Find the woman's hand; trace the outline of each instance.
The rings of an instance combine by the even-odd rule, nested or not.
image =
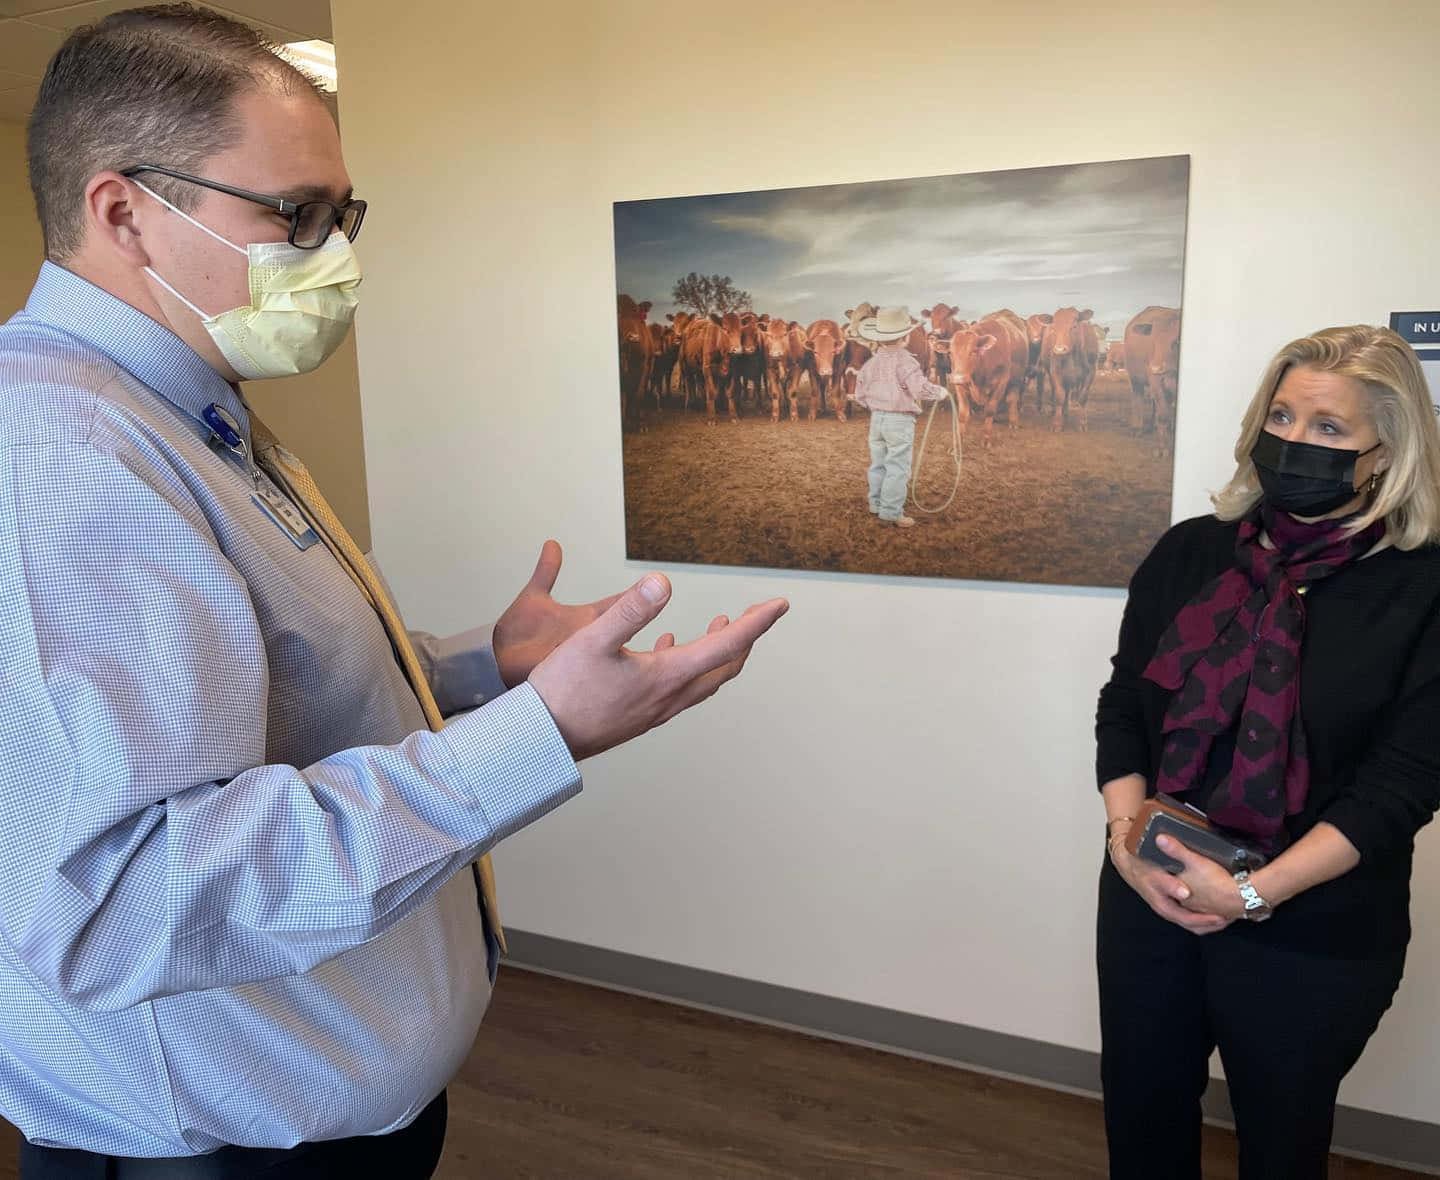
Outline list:
[[[1109,839],[1110,858],[1118,873],[1159,916],[1197,935],[1211,934],[1226,928],[1234,919],[1217,912],[1205,912],[1204,900],[1198,898],[1191,883],[1131,854],[1123,843],[1131,821],[1114,824]],[[1225,876],[1238,904],[1239,898],[1232,879],[1219,866],[1207,861],[1212,867]],[[1171,848],[1161,844],[1167,854],[1180,858]]]
[[[1182,862],[1184,869],[1176,876],[1190,891],[1190,897],[1184,901],[1185,908],[1197,912],[1222,916],[1231,921],[1244,918],[1244,905],[1233,875],[1215,862],[1191,850],[1182,843],[1169,836],[1159,836],[1157,846],[1168,855]]]

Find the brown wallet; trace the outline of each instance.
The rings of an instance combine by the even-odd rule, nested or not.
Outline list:
[[[1193,851],[1218,863],[1232,873],[1244,870],[1255,871],[1266,863],[1266,857],[1217,828],[1200,809],[1157,795],[1146,800],[1139,809],[1125,839],[1125,847],[1133,855],[1158,865],[1170,873],[1180,873],[1184,867],[1181,862],[1161,851],[1156,842],[1159,835],[1168,835]]]

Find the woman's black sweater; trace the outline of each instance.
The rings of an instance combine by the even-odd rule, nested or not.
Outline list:
[[[1305,595],[1307,618],[1301,656],[1300,705],[1308,746],[1310,785],[1305,808],[1286,822],[1292,842],[1320,821],[1331,823],[1357,848],[1362,862],[1349,873],[1295,896],[1264,924],[1236,923],[1245,935],[1319,955],[1360,957],[1400,950],[1409,941],[1409,885],[1414,836],[1440,806],[1440,545],[1411,550],[1384,549],[1316,583]],[[1101,691],[1097,716],[1097,775],[1100,785],[1135,772],[1146,779],[1150,794],[1162,747],[1161,725],[1172,693],[1141,677],[1164,630],[1203,586],[1232,566],[1238,525],[1203,516],[1177,524],[1164,535],[1133,576],[1110,680]],[[1203,782],[1180,798],[1201,807],[1229,770],[1234,735],[1216,740]]]

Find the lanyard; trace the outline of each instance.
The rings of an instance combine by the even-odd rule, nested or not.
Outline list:
[[[236,420],[227,410],[215,403],[209,403],[202,412],[201,421],[210,429],[212,443],[218,443],[243,462],[254,483],[252,500],[297,548],[306,549],[318,541],[318,535],[305,518],[267,477],[262,484],[262,476]]]
[[[202,410],[201,421],[210,429],[212,440],[219,442],[242,462],[251,476],[257,491],[260,487],[260,475],[238,423],[230,413],[213,401]]]

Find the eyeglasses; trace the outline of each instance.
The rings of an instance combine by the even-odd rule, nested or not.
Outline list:
[[[323,245],[336,227],[352,242],[357,238],[367,209],[367,201],[352,199],[340,205],[323,200],[292,201],[283,197],[261,194],[160,166],[142,165],[124,170],[121,174],[128,178],[143,173],[156,173],[270,207],[290,218],[289,244],[301,249],[314,249]]]

